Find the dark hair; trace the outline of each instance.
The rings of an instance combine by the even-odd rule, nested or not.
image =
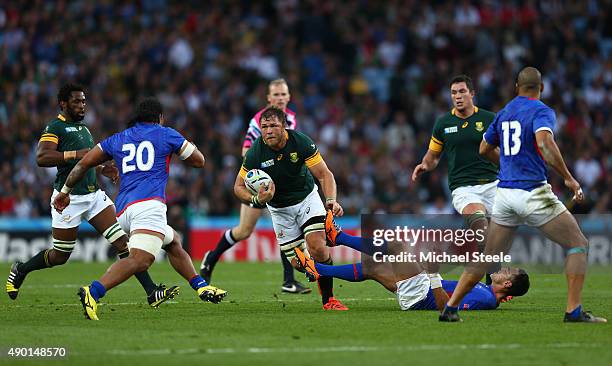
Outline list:
[[[451,86],[454,84],[458,83],[465,82],[467,87],[469,91],[474,91],[474,85],[472,80],[469,76],[462,74],[460,75],[454,76],[451,80],[449,86]]]
[[[529,277],[527,273],[524,269],[519,269],[518,274],[514,275],[511,281],[513,285],[507,289],[506,295],[513,296],[521,296],[527,293],[528,289],[529,289],[530,285]]]
[[[141,100],[138,104],[136,108],[134,117],[129,121],[128,125],[132,125],[136,122],[147,122],[160,123],[160,116],[163,112],[163,108],[160,102],[156,98],[152,97],[148,97]]]
[[[282,110],[274,106],[269,106],[271,107],[266,108],[261,115],[260,120],[260,121],[267,120],[272,119],[270,118],[276,117],[283,125],[286,124],[286,113]]]
[[[59,90],[57,95],[58,103],[58,104],[63,101],[66,102],[68,101],[71,95],[71,93],[76,91],[79,92],[84,92],[84,88],[80,85],[71,83],[67,83],[63,85],[62,85]]]

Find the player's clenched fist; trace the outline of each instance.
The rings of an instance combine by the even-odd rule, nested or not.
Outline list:
[[[56,210],[58,212],[61,214],[66,207],[70,204],[70,198],[69,194],[66,194],[61,192],[57,194],[57,195],[53,201],[53,206]]]

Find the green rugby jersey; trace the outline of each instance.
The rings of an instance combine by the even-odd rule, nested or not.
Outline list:
[[[489,183],[497,179],[498,167],[494,164],[479,154],[479,146],[485,132],[495,117],[495,113],[475,107],[474,114],[466,119],[459,118],[455,113],[455,109],[436,120],[428,149],[438,152],[445,151],[448,159],[448,183],[451,191],[461,186],[479,185]]]
[[[287,140],[286,146],[278,151],[273,150],[266,145],[260,136],[246,153],[239,175],[244,179],[248,171],[252,169],[260,169],[269,174],[275,184],[276,191],[272,200],[267,203],[271,206],[277,208],[287,207],[300,203],[314,190],[314,179],[308,168],[321,162],[322,158],[315,143],[309,137],[302,133],[294,130],[286,130]]]
[[[60,114],[47,125],[39,141],[40,142],[49,141],[57,144],[57,150],[61,152],[89,148],[94,148],[94,143],[93,138],[87,127],[82,122],[68,122],[63,115]],[[95,168],[88,170],[85,176],[80,182],[76,184],[71,193],[77,195],[84,195],[98,190]],[[54,183],[54,189],[60,191],[64,184],[68,175],[78,161],[74,160],[57,166],[58,171]]]

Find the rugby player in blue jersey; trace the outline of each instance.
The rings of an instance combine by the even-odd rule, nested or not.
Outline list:
[[[123,282],[136,273],[146,270],[152,265],[159,250],[163,248],[168,252],[170,262],[177,272],[187,280],[202,300],[217,303],[226,295],[226,291],[211,286],[196,272],[188,255],[174,238],[174,230],[167,224],[166,213],[166,197],[165,190],[168,178],[170,159],[174,153],[187,164],[196,168],[202,168],[205,162],[204,157],[198,149],[174,129],[162,126],[164,120],[162,107],[159,101],[153,98],[146,98],[137,105],[136,116],[130,123],[127,129],[110,137],[98,144],[82,158],[69,174],[61,191],[54,200],[53,205],[58,212],[62,212],[70,203],[70,190],[81,180],[88,169],[108,160],[114,159],[119,170],[120,186],[116,202],[119,223],[125,232],[130,233],[129,246],[130,252],[128,257],[113,264],[101,278],[92,282],[89,286],[81,287],[78,293],[87,319],[98,320],[97,311],[97,304],[107,291]]]
[[[454,291],[458,281],[443,280],[438,273],[426,273],[427,264],[413,263],[409,262],[401,263],[379,263],[373,256],[377,253],[391,253],[387,245],[375,246],[372,240],[350,235],[343,232],[333,219],[332,215],[328,213],[326,223],[327,246],[347,246],[364,254],[360,263],[340,265],[329,265],[314,262],[307,254],[300,250],[296,250],[297,257],[309,280],[313,281],[322,276],[334,277],[352,282],[361,282],[367,280],[374,280],[396,295],[401,310],[442,310],[449,297]],[[500,303],[527,293],[530,285],[529,277],[525,270],[517,268],[503,268],[491,275],[491,285],[480,283],[476,284],[462,300],[459,307],[465,310],[489,310],[496,309]]]
[[[532,67],[525,67],[518,75],[516,86],[518,95],[501,110],[487,130],[480,147],[480,153],[485,156],[495,148],[500,147],[500,163],[499,182],[492,213],[492,218],[485,247],[485,254],[496,254],[509,251],[513,235],[517,227],[522,224],[536,227],[548,238],[562,246],[566,251],[565,269],[568,286],[568,294],[564,322],[604,323],[608,320],[583,311],[581,303],[581,294],[586,272],[588,243],[575,219],[555,195],[547,181],[547,164],[564,179],[565,186],[574,193],[574,198],[578,203],[585,198],[580,186],[569,171],[554,140],[555,112],[540,100],[543,85],[540,72]],[[487,264],[475,263],[467,266],[453,294],[439,317],[439,321],[454,322],[461,320],[457,311],[463,298],[482,277],[487,269]]]

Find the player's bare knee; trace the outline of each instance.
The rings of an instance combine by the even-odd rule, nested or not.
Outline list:
[[[232,229],[232,235],[236,242],[248,239],[253,232],[254,230],[254,226],[249,226],[239,225],[239,226]]]
[[[329,249],[326,245],[325,239],[323,231],[315,231],[309,233],[305,235],[305,238],[308,250],[314,260],[318,262],[324,262],[328,260],[330,256]]]
[[[329,249],[326,247],[324,242],[320,243],[319,242],[315,242],[312,246],[309,242],[308,245],[308,250],[312,258],[316,261],[321,263],[325,262],[330,258]]]
[[[68,260],[70,258],[71,252],[66,252],[60,251],[56,249],[52,249],[49,253],[48,256],[48,260],[50,265],[54,266],[61,265],[65,264]]]
[[[301,271],[304,271],[298,262],[297,257],[296,259],[295,257],[290,260],[290,263],[294,269]]]
[[[134,268],[135,272],[142,272],[147,270],[155,262],[155,258],[152,254],[139,250],[133,250],[130,254],[130,259]]]

